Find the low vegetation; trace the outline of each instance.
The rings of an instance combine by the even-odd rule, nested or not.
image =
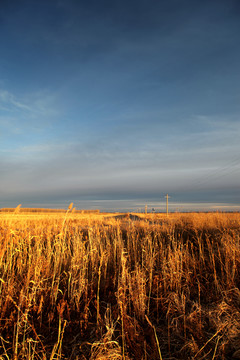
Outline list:
[[[235,213],[181,214],[138,214],[134,215],[88,214],[72,213],[71,208],[65,213],[40,213],[25,214],[18,211],[10,213],[0,212],[0,359],[26,359],[113,360],[228,359],[240,359],[240,214]]]

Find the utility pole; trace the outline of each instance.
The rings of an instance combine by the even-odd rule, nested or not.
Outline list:
[[[145,205],[145,214],[147,214],[147,205]]]
[[[168,203],[169,195],[168,194],[164,197],[166,197],[166,213],[168,217]]]

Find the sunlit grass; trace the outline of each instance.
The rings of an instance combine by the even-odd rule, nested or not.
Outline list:
[[[240,348],[240,214],[209,213],[175,214],[123,214],[83,214],[72,212],[72,205],[67,211],[60,213],[24,213],[23,209],[9,213],[0,213],[0,356],[5,359],[140,359],[224,359],[237,358]]]

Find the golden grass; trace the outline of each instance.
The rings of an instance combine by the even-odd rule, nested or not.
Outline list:
[[[19,211],[0,214],[0,359],[51,359],[90,360],[119,359],[131,360],[162,359],[225,359],[240,358],[240,214],[209,213],[175,214],[139,214],[123,215],[73,213],[71,205],[66,213],[23,213]]]

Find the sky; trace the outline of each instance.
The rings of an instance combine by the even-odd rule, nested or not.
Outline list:
[[[196,208],[240,209],[240,4],[239,0],[56,0],[1,0],[0,5],[0,207],[13,207],[21,203],[23,207],[64,207],[73,201],[77,208],[126,209],[150,204],[157,208],[163,206],[167,192],[175,209],[189,209],[193,203]]]

